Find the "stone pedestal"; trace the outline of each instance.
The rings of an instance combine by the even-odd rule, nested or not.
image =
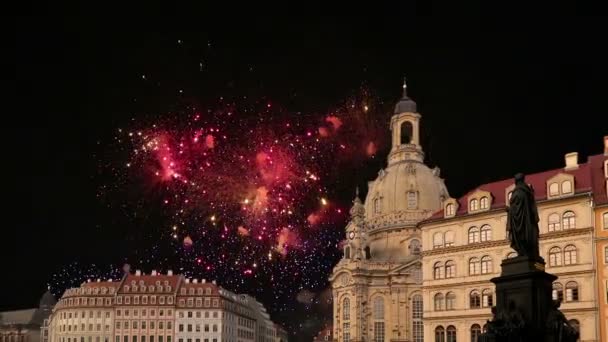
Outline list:
[[[565,318],[557,308],[559,307],[552,299],[552,284],[558,277],[544,272],[545,264],[542,258],[531,258],[524,256],[519,256],[514,258],[503,260],[501,276],[490,280],[496,285],[496,305],[492,310],[494,317],[488,324],[488,330],[478,338],[480,342],[509,342],[532,341],[541,342],[558,341],[562,342],[573,341],[568,327],[565,323]]]

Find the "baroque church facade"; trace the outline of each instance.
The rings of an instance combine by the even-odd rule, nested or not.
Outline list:
[[[333,309],[333,337],[339,341],[424,341],[422,280],[421,235],[418,223],[427,218],[440,209],[449,195],[438,168],[430,169],[424,162],[424,153],[420,143],[420,123],[421,115],[417,112],[416,103],[409,98],[404,83],[402,99],[396,104],[390,124],[392,143],[386,167],[379,172],[376,179],[368,183],[368,193],[363,203],[357,194],[350,212],[351,218],[345,229],[346,234],[343,257],[335,267],[330,277],[334,302]]]

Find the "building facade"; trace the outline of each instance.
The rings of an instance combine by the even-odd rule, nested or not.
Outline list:
[[[422,282],[421,235],[418,223],[440,209],[443,202],[449,195],[437,168],[431,169],[423,163],[424,153],[420,144],[420,115],[416,109],[416,104],[407,95],[404,83],[404,95],[396,105],[390,124],[392,135],[392,144],[387,167],[380,171],[376,179],[368,184],[368,192],[364,203],[357,196],[350,211],[351,218],[345,229],[344,256],[335,267],[330,277],[333,299],[333,338],[339,341],[405,341],[424,342],[422,316],[423,303]]]
[[[121,281],[106,281],[88,282],[77,288],[67,290],[59,301],[48,321],[49,342],[244,342],[257,340],[256,330],[255,309],[264,308],[260,303],[252,304],[253,298],[245,295],[237,295],[218,286],[213,282],[208,284],[205,280],[189,279],[172,273],[160,274],[154,271],[148,276],[136,270],[135,274],[126,274]],[[279,341],[279,339],[267,339],[265,335],[263,341]],[[269,334],[274,337],[276,328],[272,330]]]
[[[335,267],[330,277],[333,299],[333,340],[342,342],[359,341],[434,341],[438,342],[477,341],[491,315],[491,308],[496,300],[494,285],[489,279],[500,275],[502,260],[515,256],[506,234],[507,207],[514,184],[512,179],[483,184],[457,199],[450,197],[437,168],[431,170],[423,163],[424,155],[419,142],[419,124],[421,116],[416,111],[416,104],[404,94],[391,120],[392,144],[387,167],[381,170],[375,180],[368,183],[368,192],[364,203],[356,196],[350,212],[351,217],[346,227],[342,258]],[[540,252],[546,263],[546,271],[559,277],[553,285],[553,298],[562,302],[561,309],[572,324],[578,327],[581,341],[608,341],[608,137],[604,137],[604,154],[589,157],[585,163],[579,163],[577,152],[566,154],[563,167],[525,176],[527,181],[534,189],[540,217]]]
[[[46,291],[41,298],[39,302],[39,307],[35,308],[0,312],[0,342],[47,342],[48,336],[48,332],[45,326],[46,321],[49,316],[56,301],[50,291]]]

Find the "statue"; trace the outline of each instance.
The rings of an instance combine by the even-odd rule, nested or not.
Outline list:
[[[579,337],[579,333],[576,328],[571,325],[568,321],[564,315],[559,309],[561,302],[554,299],[552,309],[549,313],[546,321],[548,332],[553,336],[553,340],[559,342],[575,342]]]
[[[537,259],[539,258],[539,229],[538,224],[539,218],[534,196],[534,190],[525,183],[525,176],[519,172],[515,177],[515,188],[512,193],[508,208],[507,229],[507,234],[511,242],[511,246],[518,254],[518,256],[526,256]]]

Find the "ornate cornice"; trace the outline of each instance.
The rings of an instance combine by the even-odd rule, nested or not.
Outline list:
[[[398,227],[407,228],[408,225],[412,228],[416,228],[417,223],[431,216],[433,212],[429,210],[417,210],[415,211],[401,211],[393,212],[374,217],[366,220],[366,225],[370,233],[370,234],[389,229],[400,228]]]

